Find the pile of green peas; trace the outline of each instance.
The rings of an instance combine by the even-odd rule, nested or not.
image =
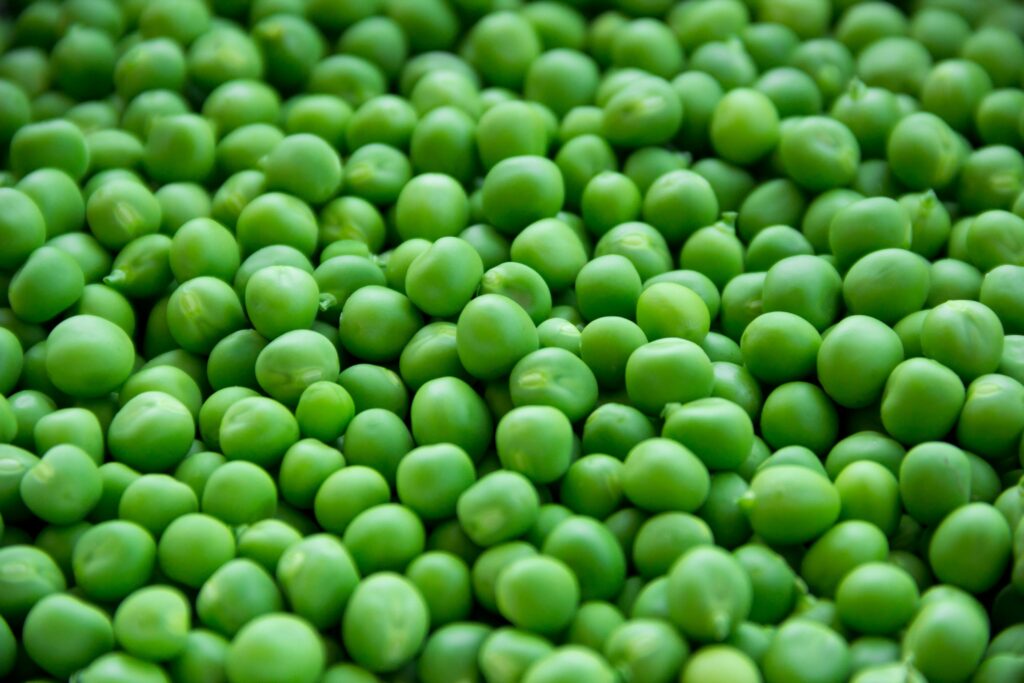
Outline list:
[[[1021,683],[1024,666],[1024,4],[998,0],[11,0],[0,15],[0,680],[48,683]]]

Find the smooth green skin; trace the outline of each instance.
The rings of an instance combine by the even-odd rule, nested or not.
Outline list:
[[[469,204],[465,192],[459,184],[451,178],[442,174],[429,173],[417,176],[404,186],[397,200],[395,214],[395,224],[397,232],[402,239],[422,238],[430,240],[436,240],[442,237],[456,235],[468,225]]]
[[[891,328],[874,318],[859,315],[846,317],[834,326],[822,341],[816,357],[817,377],[822,387],[832,400],[846,408],[865,408],[879,399],[890,373],[904,360],[904,349],[899,337]]]
[[[387,145],[379,143],[370,143],[362,146],[351,155],[344,167],[344,187],[355,196],[378,205],[392,203],[397,199],[402,188],[412,177],[412,167],[409,159],[402,152]],[[289,116],[297,116],[301,114],[298,104],[292,104]]]
[[[961,381],[953,371],[933,360],[921,358],[911,358],[898,365],[890,375],[882,395],[881,412],[882,422],[889,434],[902,443],[912,445],[943,438],[952,429],[964,403],[966,393]]]
[[[65,172],[52,168],[46,168],[31,172],[18,182],[16,189],[29,197],[35,203],[43,218],[48,238],[81,230],[85,216],[85,203],[80,190],[74,180]],[[20,239],[32,239],[36,233],[34,224],[30,223],[22,228],[27,232]],[[8,202],[15,195],[4,193]],[[17,242],[13,243],[16,255]]]
[[[690,450],[676,441],[664,438],[646,439],[633,448],[626,457],[622,473],[623,491],[628,499],[642,509],[654,512],[678,511],[693,512],[699,508],[707,498],[710,480],[705,464]]]
[[[626,561],[622,548],[607,527],[596,521],[586,517],[572,516],[559,523],[549,534],[543,543],[542,552],[564,562],[573,570],[580,585],[581,600],[610,599],[617,595],[622,588],[626,573]]]
[[[962,227],[965,252],[961,256],[972,263],[984,273],[1003,264],[1023,265],[1021,240],[1024,236],[1024,218],[1002,210],[991,210],[981,213]]]
[[[483,275],[483,263],[476,251],[468,242],[457,237],[442,237],[412,261],[405,277],[405,290],[414,304],[427,315],[444,318],[456,315],[469,302]]]
[[[623,624],[612,632],[604,646],[603,653],[609,663],[619,671],[637,680],[658,681],[674,680],[689,652],[687,644],[671,626],[660,620],[652,619],[633,619]]]
[[[679,683],[724,683],[728,681],[736,683],[755,683],[762,680],[761,675],[754,661],[741,650],[728,645],[705,646],[687,659]]]
[[[750,539],[752,532],[745,511],[739,502],[749,489],[748,482],[737,472],[720,472],[712,476],[708,498],[698,514],[708,523],[720,545],[727,548],[732,548]]]
[[[622,462],[611,456],[600,454],[593,454],[582,457],[570,466],[561,482],[559,498],[573,512],[600,518],[606,517],[617,509],[621,503],[623,495],[621,484]]]
[[[319,680],[325,666],[325,648],[317,633],[308,622],[298,617],[284,614],[268,614],[254,619],[243,627],[236,635],[227,652],[226,671],[230,679],[257,681],[286,680],[296,683],[314,683]]]
[[[640,191],[636,184],[629,176],[607,170],[591,178],[584,188],[580,201],[581,214],[588,229],[593,235],[599,236],[621,223],[636,220],[640,214],[642,198]]]
[[[835,443],[838,432],[838,419],[835,406],[824,392],[816,385],[805,382],[791,382],[775,388],[765,399],[760,419],[761,434],[767,443],[776,448],[795,445],[803,446],[820,455],[826,453]]]
[[[839,297],[842,281],[835,269],[827,262],[815,256],[799,255],[781,260],[771,267],[765,276],[762,296],[764,312],[783,311],[798,315],[822,331],[834,321],[838,313]]]
[[[330,145],[320,137],[306,133],[284,137],[260,162],[266,178],[266,190],[287,192],[310,204],[320,204],[331,198],[340,188],[342,180],[342,165],[339,156]]]
[[[66,588],[66,579],[60,568],[50,555],[38,548],[28,545],[15,544],[0,548],[0,567],[5,569],[0,584],[4,589],[0,601],[0,616],[13,623],[20,623],[32,607],[48,595],[62,593]]]
[[[103,283],[113,288],[129,298],[142,298],[158,296],[166,291],[174,277],[169,260],[172,243],[170,238],[161,234],[147,234],[130,240],[118,253],[113,262],[113,266],[102,279]]]
[[[302,540],[302,536],[296,528],[285,522],[271,518],[267,518],[242,528],[238,536],[237,549],[239,557],[254,561],[269,573],[274,573],[281,557],[288,548]],[[283,511],[282,518],[288,513]]]
[[[380,267],[370,259],[355,255],[342,255],[326,257],[329,250],[325,249],[322,255],[320,264],[313,274],[320,293],[319,314],[320,319],[333,323],[340,314],[345,303],[354,291],[366,285],[383,285],[387,283],[384,273]],[[339,240],[331,245],[339,245],[343,241]],[[356,240],[355,245],[362,244]]]
[[[822,191],[847,185],[855,176],[860,160],[860,150],[858,142],[853,133],[841,122],[822,116],[808,116],[791,125],[782,127],[779,142],[778,153],[782,167],[789,176],[801,186],[812,191]]]
[[[277,489],[274,481],[266,471],[250,462],[240,460],[228,462],[214,470],[208,479],[201,498],[201,510],[229,524],[237,525],[255,522],[273,515],[277,506]]]
[[[212,219],[198,218],[188,221],[179,227],[172,239],[169,257],[170,266],[176,280],[183,282],[189,279],[205,275],[219,278],[231,283],[240,265],[240,254],[238,244],[230,231]]]
[[[601,387],[607,389],[621,388],[624,383],[627,363],[633,352],[647,343],[647,337],[639,326],[626,318],[615,316],[606,316],[597,319],[585,326],[580,336],[580,356],[584,362],[588,366]]]
[[[823,598],[833,599],[837,588],[844,576],[856,567],[868,562],[882,562],[887,558],[889,550],[887,539],[880,529],[867,522],[854,520],[841,522],[830,529],[811,545],[801,562],[800,574],[814,594]]]
[[[613,631],[623,624],[626,620],[620,610],[612,604],[601,601],[590,601],[581,605],[568,629],[566,643],[588,647],[596,651],[601,651]]]
[[[318,231],[316,218],[309,206],[297,198],[278,192],[262,193],[262,183],[258,189],[251,189],[252,194],[234,216],[221,216],[216,209],[217,199],[215,195],[213,218],[229,226],[234,223],[236,230],[236,237],[244,255],[249,256],[265,247],[277,245],[290,246],[308,257],[315,251]],[[258,179],[252,176],[251,181],[255,183]],[[232,201],[231,197],[225,197],[226,201]],[[239,187],[240,194],[245,188]],[[240,198],[234,200],[242,204]],[[258,180],[263,181],[262,173]]]
[[[749,577],[752,590],[752,598],[749,615],[750,621],[763,624],[774,624],[783,620],[792,610],[797,598],[797,578],[795,572],[778,553],[760,544],[750,543],[734,550],[733,555]]]
[[[306,538],[290,546],[281,556],[276,569],[277,580],[288,603],[292,610],[318,628],[326,628],[338,623],[341,619],[345,606],[359,581],[359,573],[351,555],[336,537],[328,534],[317,534]]]
[[[957,586],[973,593],[981,593],[996,585],[1004,572],[1010,557],[1010,531],[1005,519],[996,508],[985,503],[971,503],[953,511],[940,523],[932,537],[928,552],[929,563],[937,578],[943,582]]]
[[[562,411],[571,422],[576,422],[588,415],[596,403],[598,396],[597,380],[584,361],[574,354],[561,348],[543,348],[526,355],[513,367],[509,377],[509,384],[512,402],[515,406],[536,405],[552,406]]]
[[[373,507],[358,514],[346,528],[343,539],[361,573],[368,574],[379,571],[402,571],[419,554],[423,552],[425,541],[425,534],[422,522],[411,510],[401,505],[390,504]]]
[[[627,361],[625,376],[627,392],[632,403],[647,414],[659,414],[666,405],[674,402],[683,403],[710,395],[712,388],[713,374],[710,361],[702,349],[691,341],[668,338],[650,342],[636,349]]]
[[[292,445],[285,453],[278,476],[282,497],[290,504],[302,509],[312,508],[317,491],[327,477],[344,466],[345,460],[340,451],[315,439],[304,439]]]
[[[20,176],[26,175],[30,172],[45,167],[56,168],[65,172],[75,180],[80,180],[86,173],[89,161],[88,150],[83,133],[70,122],[62,120],[52,120],[33,123],[23,126],[11,137],[9,162],[12,170]]]
[[[463,381],[456,377],[439,377],[423,384],[413,397],[410,415],[413,436],[418,444],[451,443],[464,449],[474,460],[480,460],[491,443],[492,427],[491,417],[483,400]]]
[[[674,512],[668,512],[655,515],[644,521],[637,531],[632,547],[632,560],[638,572],[645,578],[652,579],[666,575],[677,560],[693,548],[702,545],[711,545],[713,541],[712,531],[704,521],[688,513]]]
[[[868,635],[884,635],[895,634],[912,618],[916,610],[919,596],[917,586],[912,577],[902,569],[883,561],[863,564],[849,572],[840,583],[836,595],[837,612],[844,625]]]
[[[196,599],[196,612],[203,625],[226,636],[233,637],[248,623],[265,614],[281,611],[282,597],[271,576],[261,566],[249,559],[233,559],[218,568],[203,584]]]
[[[922,257],[907,250],[891,248],[873,252],[860,259],[850,269],[843,280],[842,293],[847,309],[854,314],[874,317],[890,325],[921,309],[927,300],[931,276],[928,262]]]
[[[504,159],[522,155],[544,156],[549,143],[543,120],[528,103],[517,101],[508,101],[491,106],[480,118],[475,133],[476,144],[481,162],[486,169],[490,169]]]
[[[349,392],[339,385],[332,382],[321,380],[308,385],[301,394],[295,409],[295,417],[302,436],[317,439],[326,443],[331,443],[343,434],[355,413],[355,404]]]
[[[541,219],[525,227],[513,240],[510,247],[510,256],[513,261],[530,267],[542,277],[552,292],[558,292],[572,285],[583,266],[587,263],[588,255],[583,243],[573,230],[564,221],[556,219]]]
[[[423,445],[411,451],[399,462],[395,478],[398,500],[422,518],[428,520],[449,518],[455,515],[458,499],[477,479],[471,458],[459,446],[449,443],[438,443],[433,445]]]
[[[1013,297],[1012,293],[1024,276],[1024,268],[1013,265],[1000,265],[985,274],[980,289],[978,300],[984,305],[997,314],[1007,334],[1018,334],[1024,331],[1024,316],[1019,304]]]
[[[746,166],[756,161],[773,149],[778,142],[780,133],[778,114],[770,99],[756,90],[738,88],[725,94],[716,106],[710,122],[709,135],[716,154],[727,161]]]
[[[543,484],[556,481],[568,470],[575,448],[571,421],[562,411],[552,406],[540,405],[532,405],[514,408],[499,421],[495,434],[495,444],[499,460],[504,468],[523,474],[532,481]]]
[[[261,335],[271,340],[293,330],[308,329],[316,317],[320,304],[320,293],[317,282],[311,274],[299,268],[288,265],[271,265],[256,271],[247,281],[245,288],[245,308],[252,325]]]
[[[523,683],[565,683],[576,680],[594,681],[594,683],[611,683],[616,680],[616,673],[599,655],[584,647],[567,645],[553,651],[529,666],[522,678]]]
[[[163,669],[157,665],[120,652],[113,652],[101,656],[96,659],[87,667],[78,672],[77,676],[86,683],[127,683],[131,682],[146,683],[167,683],[167,676]]]
[[[75,545],[72,556],[72,567],[76,586],[90,599],[101,601],[117,601],[149,582],[153,571],[156,555],[156,544],[150,534],[143,528],[131,522],[115,520],[96,524],[84,533]]]
[[[211,448],[220,450],[220,441],[219,432],[225,414],[232,405],[244,398],[258,396],[254,390],[241,386],[231,386],[216,391],[208,396],[200,408],[198,423],[200,434],[204,443]]]
[[[943,120],[931,113],[919,112],[904,117],[893,128],[887,143],[886,156],[893,173],[904,185],[913,190],[940,189],[952,182],[961,164],[963,151],[955,133]]]
[[[91,512],[90,517],[96,522],[113,520],[117,518],[120,499],[125,489],[134,481],[141,476],[137,471],[119,462],[107,462],[100,466],[99,470],[102,482],[102,491],[100,499]]]
[[[24,647],[31,659],[48,673],[61,678],[68,677],[114,647],[114,633],[110,619],[102,610],[79,599],[66,594],[54,594],[41,599],[28,614],[25,620],[22,635]]]
[[[606,403],[594,410],[584,423],[581,440],[583,453],[606,453],[623,461],[634,446],[647,439],[656,436],[656,432],[649,418],[631,406],[619,403]]]
[[[696,172],[688,170],[672,170],[654,180],[644,194],[642,210],[643,220],[657,229],[672,246],[681,244],[698,229],[713,223],[719,213],[720,205],[712,184]]]
[[[771,266],[785,258],[798,255],[814,253],[814,247],[808,239],[799,231],[788,226],[770,226],[763,229],[751,240],[744,258],[745,270],[749,272],[767,271]]]
[[[191,623],[191,607],[184,595],[175,589],[159,586],[151,586],[134,592],[121,602],[114,615],[113,628],[118,642],[129,654],[152,661],[165,661],[175,657],[183,650]]]
[[[658,282],[645,288],[637,299],[636,308],[636,319],[637,323],[648,339],[653,340],[669,337],[685,339],[697,343],[706,336],[710,327],[710,314],[702,298],[690,288],[670,282]]]
[[[351,597],[342,622],[342,637],[346,650],[356,663],[373,672],[386,672],[396,670],[411,660],[426,639],[429,617],[427,605],[419,591],[408,579],[389,572],[382,572],[360,582]]]
[[[477,602],[488,611],[496,613],[498,609],[495,590],[498,577],[505,567],[521,558],[535,556],[539,553],[534,546],[524,541],[513,541],[496,545],[481,552],[473,563],[471,575],[473,595]]]
[[[356,413],[375,408],[380,408],[388,410],[403,418],[407,416],[409,409],[409,400],[408,391],[401,378],[393,371],[385,367],[371,364],[358,364],[347,367],[338,377],[338,385],[344,388],[351,397]]]
[[[1004,331],[998,316],[986,306],[977,302],[964,300],[951,300],[932,309],[925,318],[921,330],[921,344],[924,355],[941,363],[955,372],[965,381],[969,381],[981,375],[994,371],[998,366],[1002,351]]]
[[[50,449],[32,468],[27,470],[21,480],[19,489],[22,500],[32,513],[46,522],[65,525],[80,521],[89,513],[99,500],[102,492],[102,484],[97,465],[90,455],[76,445],[64,444]]]
[[[345,435],[344,451],[346,458],[350,464],[369,466],[384,475],[388,482],[393,484],[398,463],[414,446],[413,437],[403,420],[394,413],[384,409],[372,408],[357,414],[350,423]]]
[[[883,465],[869,460],[861,460],[849,464],[836,476],[834,481],[841,500],[840,520],[862,520],[875,525],[888,536],[896,531],[900,521],[901,507],[899,483],[895,475]]]
[[[483,212],[489,223],[504,233],[513,234],[530,224],[542,219],[552,217],[562,208],[566,195],[566,186],[558,167],[552,162],[541,157],[517,156],[502,160],[489,170],[485,177],[482,190]]]
[[[49,245],[63,250],[73,257],[78,263],[88,283],[98,282],[111,271],[111,256],[90,234],[79,232],[74,232],[56,236],[49,240]]]
[[[385,361],[397,359],[405,345],[422,326],[422,318],[409,299],[400,293],[375,285],[360,288],[350,296],[343,307],[339,327],[340,339],[346,350],[367,361]]]
[[[784,623],[777,631],[764,656],[762,670],[766,683],[781,683],[786,680],[795,683],[829,683],[847,680],[850,672],[850,656],[847,644],[835,631],[821,624],[805,619],[794,619]]]
[[[245,315],[238,297],[233,289],[222,280],[207,275],[186,281],[173,291],[168,301],[167,312],[167,323],[172,337],[183,348],[194,353],[209,353],[221,339],[245,326]]]
[[[899,476],[901,498],[905,509],[915,520],[927,524],[937,523],[951,512],[969,502],[971,470],[967,456],[962,450],[951,444],[931,442],[920,444],[909,450],[900,465]]]
[[[860,200],[839,209],[835,214],[829,227],[829,246],[839,268],[844,271],[863,256],[873,251],[889,248],[907,249],[911,246],[912,234],[912,219],[899,203],[886,197],[875,197]]]
[[[204,629],[194,629],[186,635],[184,647],[179,655],[167,665],[173,681],[193,680],[203,683],[224,679],[225,674],[224,669],[229,643],[224,637]]]
[[[319,381],[330,381],[337,377],[340,369],[337,347],[324,335],[312,330],[293,330],[276,337],[260,352],[255,365],[256,378],[261,388],[273,398],[289,406],[294,406],[308,386]]]
[[[778,384],[803,379],[813,370],[822,343],[821,336],[812,324],[795,314],[783,311],[766,312],[753,319],[743,332],[739,342],[743,364],[755,378],[769,384]]]
[[[361,511],[388,501],[390,494],[387,480],[375,470],[365,466],[351,465],[335,472],[326,479],[317,492],[314,502],[314,512],[318,523],[327,531],[337,534],[342,534],[348,525]]]
[[[674,410],[669,411],[662,429],[662,437],[675,440],[691,451],[711,470],[734,470],[746,459],[753,444],[754,432],[750,418],[744,409],[735,403],[722,398],[711,397],[690,402]]]
[[[430,636],[426,643],[416,668],[419,679],[427,683],[432,683],[448,680],[447,676],[456,675],[471,676],[480,674],[477,659],[478,653],[482,644],[491,631],[490,627],[480,623],[469,622],[445,626]]]
[[[68,408],[55,411],[42,417],[36,422],[33,432],[36,451],[44,454],[54,447],[63,444],[69,444],[79,447],[89,455],[97,465],[102,463],[104,452],[104,434],[103,429],[95,415],[84,408]]]
[[[148,135],[142,164],[151,177],[160,182],[190,181],[202,182],[209,176],[215,166],[215,135],[211,125],[204,118],[191,114],[181,114],[155,119]]]
[[[672,269],[672,258],[665,240],[661,233],[648,224],[639,222],[629,222],[617,226],[602,236],[595,246],[594,255],[598,257],[611,254],[616,254],[626,257],[632,262],[642,279],[648,279],[666,272]]]
[[[976,378],[968,387],[966,399],[957,424],[957,441],[965,448],[987,459],[996,459],[1011,455],[1019,437],[1019,431],[1022,427],[1021,401],[1024,396],[1024,389],[1017,380],[997,373]]]
[[[471,540],[481,546],[491,546],[517,537],[524,533],[536,520],[540,503],[535,489],[528,479],[518,473],[507,471],[496,471],[482,477],[459,497],[456,508],[458,519]]]
[[[170,523],[161,535],[157,551],[159,565],[161,572],[173,580],[191,588],[198,588],[223,565],[234,558],[236,545],[233,531],[219,520],[206,514],[193,513],[181,516]]]
[[[135,357],[131,340],[120,327],[99,317],[88,315],[79,315],[67,319],[57,325],[51,332],[47,341],[46,365],[48,373],[60,390],[77,398],[101,396],[118,387],[130,374]]]
[[[989,625],[980,604],[956,588],[950,594],[940,596],[927,593],[923,596],[922,606],[908,627],[902,639],[904,657],[912,658],[915,668],[930,681],[945,683],[967,679],[980,663],[989,639]]]
[[[406,576],[420,591],[428,605],[431,626],[435,628],[467,619],[473,605],[473,597],[470,570],[465,561],[456,555],[445,551],[430,551],[421,555],[411,562],[406,570]]]
[[[398,369],[403,383],[402,390],[407,387],[415,391],[431,380],[447,377],[469,378],[459,357],[456,339],[457,329],[454,323],[437,322],[428,324],[419,330],[402,350],[398,360]]]
[[[119,502],[118,511],[119,518],[137,523],[148,531],[155,537],[159,537],[174,520],[184,515],[198,512],[199,504],[195,492],[186,484],[176,480],[168,475],[152,474],[141,476],[130,484],[124,491]]]
[[[1018,122],[1024,109],[1024,98],[1020,97],[1020,92],[1012,88],[993,90],[983,97],[974,114],[974,124],[980,138],[987,144],[1019,145],[1022,140]]]
[[[982,100],[992,89],[992,81],[984,68],[971,61],[954,59],[944,61],[934,66],[928,74],[922,85],[920,96],[923,109],[936,114],[957,131],[966,132],[972,128],[974,113]]]
[[[498,575],[495,592],[499,612],[516,627],[543,635],[555,634],[563,630],[571,621],[579,603],[579,588],[576,578],[568,566],[556,559],[536,556],[521,559],[510,565]]]
[[[195,421],[187,406],[169,394],[158,391],[146,391],[129,400],[115,415],[108,430],[108,447],[114,459],[142,472],[156,472],[165,471],[179,464],[191,447],[196,431]]]
[[[791,545],[811,541],[833,526],[840,513],[840,502],[839,495],[835,488],[825,477],[807,468],[794,465],[784,465],[760,470],[752,479],[750,489],[741,502],[747,510],[751,525],[755,533],[773,545]]]
[[[674,564],[668,576],[668,588],[669,608],[673,622],[689,637],[706,642],[719,642],[728,637],[738,624],[746,619],[751,607],[752,591],[750,579],[738,561],[725,550],[711,546],[699,546],[692,549]]]
[[[519,360],[537,348],[538,344],[536,329],[528,314],[511,299],[495,294],[484,294],[471,300],[459,315],[456,332],[456,341],[459,359],[470,374],[481,379],[496,379],[510,372]]]

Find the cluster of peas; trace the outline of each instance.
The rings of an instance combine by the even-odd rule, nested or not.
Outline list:
[[[1024,5],[996,0],[538,0],[34,0],[0,20],[0,678],[95,683],[365,683],[380,681],[523,683],[1016,683],[1024,680],[1024,494],[1020,481],[1024,402]]]

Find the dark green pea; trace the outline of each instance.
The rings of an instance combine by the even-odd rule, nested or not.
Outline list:
[[[952,511],[937,527],[929,545],[929,563],[937,578],[944,583],[957,586],[973,593],[982,593],[995,585],[1003,574],[1010,558],[1010,542],[1009,529],[1004,518],[997,509],[987,503],[972,503]]]
[[[239,217],[246,206],[262,193],[264,182],[263,174],[258,171],[251,170],[238,172],[226,180],[212,197],[209,211],[210,217],[228,227],[235,228]]]
[[[741,239],[748,242],[762,229],[775,225],[795,225],[800,223],[805,207],[805,200],[799,188],[791,180],[780,178],[767,182],[752,190],[743,200],[739,208],[737,227]]]
[[[347,431],[344,452],[347,459],[352,464],[369,466],[382,474],[390,483],[394,481],[398,463],[414,446],[412,434],[401,418],[391,411],[378,408],[373,408],[357,413],[349,424]]]
[[[936,60],[958,56],[962,45],[970,35],[971,29],[966,19],[955,11],[938,7],[926,7],[915,13],[910,24],[910,36],[925,46]]]
[[[224,173],[231,174],[247,170],[263,170],[260,163],[262,159],[274,149],[286,137],[279,129],[269,123],[258,122],[240,126],[224,135],[216,146],[217,167]]]
[[[599,522],[585,517],[574,516],[563,521],[549,534],[543,545],[543,553],[560,560],[569,566],[579,581],[581,598],[585,600],[596,599],[608,599],[620,592],[625,576],[625,559],[622,549],[609,530]]]

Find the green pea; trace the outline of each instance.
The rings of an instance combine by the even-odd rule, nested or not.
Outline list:
[[[799,683],[814,681],[842,681],[848,678],[850,667],[850,658],[848,646],[838,634],[828,627],[806,619],[791,619],[779,628],[765,655],[762,667],[767,683],[780,683],[785,680]]]
[[[114,633],[109,617],[100,609],[70,595],[56,594],[45,597],[36,604],[26,617],[22,635],[25,649],[32,660],[49,673],[61,677],[68,677],[114,647]]]
[[[543,553],[559,559],[571,568],[579,581],[581,600],[608,599],[619,593],[625,578],[625,558],[621,547],[607,528],[595,520],[584,517],[574,516],[559,523],[548,536],[543,545]]]
[[[295,416],[302,436],[318,439],[326,443],[331,443],[343,434],[355,413],[355,405],[352,397],[345,388],[333,382],[321,380],[313,383],[305,388],[299,398],[295,411]]]
[[[937,527],[929,546],[929,562],[937,578],[945,583],[957,586],[973,593],[981,593],[993,587],[1004,573],[1010,554],[1009,529],[1003,516],[993,506],[983,503],[972,503],[952,511]]]
[[[503,159],[487,172],[483,186],[483,211],[489,222],[501,232],[514,233],[536,221],[554,216],[562,207],[565,200],[566,187],[557,165],[541,157],[520,156]]]
[[[852,520],[841,522],[821,536],[810,548],[804,556],[800,568],[801,575],[816,595],[832,599],[838,586],[845,576],[857,567],[870,562],[881,562],[886,559],[889,551],[887,540],[881,530],[873,525],[862,521]]]
[[[171,579],[192,588],[198,588],[223,565],[234,558],[236,546],[235,537],[230,528],[216,518],[203,514],[192,513],[176,518],[166,528],[160,538],[157,553],[160,570]]]
[[[954,588],[953,594],[925,602],[912,620],[903,637],[903,651],[905,656],[911,657],[915,667],[929,680],[949,681],[968,677],[977,667],[983,656],[989,637],[989,626],[980,605],[970,597]],[[925,599],[931,596],[926,592]]]
[[[374,672],[394,671],[410,661],[426,639],[428,627],[428,608],[418,589],[408,580],[395,574],[383,572],[360,582],[353,593],[343,619],[342,638],[348,652],[355,662]],[[386,649],[380,647],[381,637],[387,634],[389,645]]]
[[[469,615],[473,599],[470,572],[465,562],[457,556],[445,551],[430,551],[412,561],[406,570],[407,577],[420,591],[427,603],[430,614],[430,624],[436,627],[463,620]]]
[[[770,99],[759,92],[744,88],[737,88],[723,96],[717,105],[712,116],[709,131],[712,144],[717,154],[725,160],[742,165],[747,165],[756,161],[772,150],[779,140],[778,114]]]
[[[702,545],[711,545],[713,541],[712,531],[704,521],[690,514],[681,512],[666,512],[655,515],[643,522],[636,534],[632,549],[633,563],[644,578],[655,578],[668,574],[677,560],[693,548]]]
[[[701,506],[707,497],[710,481],[706,466],[689,449],[673,440],[662,438],[645,440],[628,452],[622,473],[623,491],[629,500],[643,509],[653,511],[674,511],[693,512]]]
[[[118,512],[120,518],[137,523],[156,537],[163,533],[169,524],[181,516],[198,512],[198,499],[193,490],[187,485],[167,475],[142,475],[130,484],[124,491],[119,501]]]
[[[966,454],[954,445],[936,442],[918,444],[908,451],[900,466],[899,473],[900,490],[904,508],[915,519],[924,523],[937,523],[950,512],[968,502],[970,490],[970,465]]]
[[[536,491],[526,478],[517,473],[497,471],[482,477],[461,495],[457,504],[458,518],[466,532],[476,544],[488,546],[515,538],[525,532],[535,521],[540,503]]]
[[[883,465],[869,460],[851,462],[834,479],[841,503],[840,520],[862,520],[875,525],[888,536],[894,533],[898,528],[901,506],[899,484],[895,475]]]
[[[241,524],[250,523],[272,516],[277,508],[277,490],[273,479],[261,468],[249,462],[243,461],[226,462],[216,469],[208,479],[200,502],[202,511],[230,524]]]
[[[93,599],[106,601],[117,600],[126,596],[148,582],[153,570],[156,553],[156,543],[145,529],[131,522],[115,520],[94,525],[81,536],[74,549],[72,557],[72,567],[76,583],[86,596]]]
[[[749,613],[752,597],[751,582],[741,566],[727,551],[710,546],[699,546],[690,550],[674,564],[668,576],[668,593],[672,619],[687,636],[703,641],[723,641]]]
[[[804,467],[792,465],[784,465],[759,470],[752,480],[750,489],[744,499],[753,531],[770,543],[784,545],[804,542],[814,539],[832,526],[840,513],[840,499],[835,487],[824,477]]]
[[[710,395],[713,376],[711,364],[703,350],[695,344],[687,340],[667,338],[651,342],[640,347],[629,357],[626,366],[626,388],[632,402],[639,408],[651,414],[658,414],[669,402],[686,402]]]
[[[946,302],[931,310],[924,320],[921,332],[922,350],[925,356],[940,362],[954,371],[964,380],[971,380],[996,368],[1002,353],[1003,329],[998,317],[986,306],[977,302],[955,300]],[[964,335],[969,335],[972,340],[970,354],[965,349]]]
[[[184,647],[179,655],[167,665],[173,681],[192,680],[207,682],[226,675],[224,669],[229,645],[228,641],[218,634],[202,629],[194,629],[186,635]]]

